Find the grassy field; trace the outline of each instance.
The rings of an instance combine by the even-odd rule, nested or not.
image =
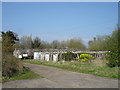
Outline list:
[[[91,74],[95,75],[100,76],[106,77],[113,78],[117,79],[118,77],[118,67],[109,68],[111,67],[109,67],[105,64],[106,62],[102,60],[95,60],[90,63],[86,63],[74,62],[52,62],[48,61],[50,62],[45,61],[35,60],[24,60],[21,62],[33,64],[44,65],[48,66],[55,67],[68,70],[76,72]]]
[[[14,80],[24,80],[28,79],[29,80],[34,79],[43,78],[41,76],[35,73],[28,69],[24,69],[22,72],[15,74],[11,77],[2,77],[2,82],[4,82]]]

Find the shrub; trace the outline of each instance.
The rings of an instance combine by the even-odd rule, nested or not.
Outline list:
[[[23,68],[23,66],[20,60],[16,58],[10,54],[5,53],[2,58],[2,75],[5,76],[10,77],[14,74],[20,72]]]
[[[67,53],[62,54],[62,59],[66,60],[64,61],[69,61],[74,60],[77,56],[77,55],[71,52],[67,52]]]
[[[96,58],[92,56],[93,55],[85,54],[80,54],[79,60],[83,62],[88,62],[90,60]]]
[[[112,51],[107,53],[107,57],[106,58],[108,62],[107,65],[110,67],[120,66],[120,61],[119,60],[120,56],[118,52],[114,51],[115,52]]]

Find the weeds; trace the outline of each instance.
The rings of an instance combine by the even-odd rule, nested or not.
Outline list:
[[[87,63],[73,62],[65,62],[61,64],[62,63],[56,63],[44,61],[33,60],[29,61],[31,60],[25,60],[22,62],[26,63],[35,64],[48,66],[55,67],[68,70],[76,72],[84,73],[91,74],[99,76],[107,77],[112,78],[116,78],[117,80],[118,76],[118,67],[115,67],[111,68],[109,67],[105,64],[104,64],[100,66],[98,64],[92,63]]]

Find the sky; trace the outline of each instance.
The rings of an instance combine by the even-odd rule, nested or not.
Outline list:
[[[100,35],[107,35],[111,34],[113,30],[115,30],[116,27],[118,23],[118,3],[116,2],[3,2],[2,5],[2,30],[5,31],[11,30],[12,31],[18,34],[19,37],[32,35],[33,38],[37,36],[41,38],[41,40],[47,41],[50,42],[54,40],[60,40],[60,41],[69,39],[74,38],[82,38],[85,45],[87,45],[87,42],[93,38],[94,37]]]

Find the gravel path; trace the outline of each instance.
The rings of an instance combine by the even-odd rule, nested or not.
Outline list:
[[[27,67],[29,67],[32,71],[41,75],[41,76],[45,77],[45,78],[29,80],[19,80],[7,82],[3,83],[3,88],[118,88],[118,80],[114,79],[105,78],[103,77],[99,77],[94,75],[86,74],[75,72],[73,72],[65,70],[52,67],[39,65],[31,64],[24,63],[26,64],[23,64]]]

